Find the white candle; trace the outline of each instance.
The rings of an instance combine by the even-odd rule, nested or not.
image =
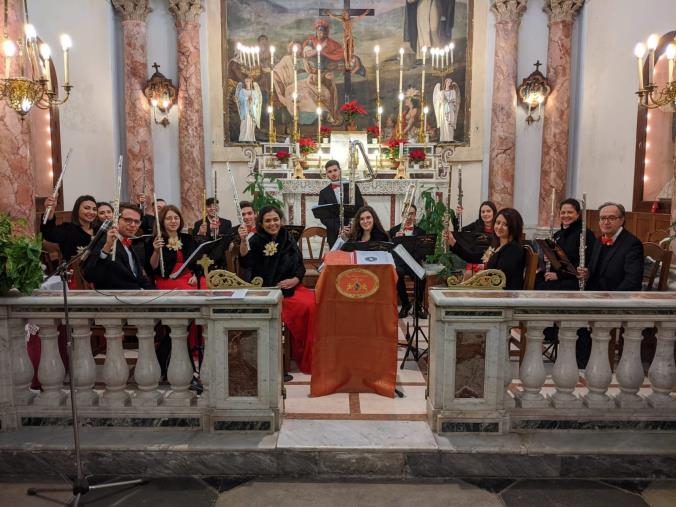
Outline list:
[[[67,85],[69,84],[69,51],[72,46],[72,40],[67,34],[63,34],[60,36],[60,40],[63,52],[64,64],[64,84]]]
[[[377,44],[374,48],[375,55],[376,69],[376,87],[377,95],[379,96],[380,91],[379,80],[379,56],[380,48]]]
[[[317,139],[318,145],[321,145],[321,118],[322,110],[319,106],[316,110],[318,122],[317,131]]]
[[[425,85],[426,62],[427,47],[423,45],[422,50],[422,56],[423,54],[422,63],[422,74],[421,95],[421,102],[424,103]]]
[[[403,142],[400,142],[399,147],[399,157],[400,159],[403,158]]]
[[[3,43],[3,50],[5,57],[5,79],[9,79],[10,75],[11,65],[11,59],[16,53],[16,47],[12,41],[7,38]]]
[[[666,51],[666,55],[668,59],[668,82],[674,82],[674,65],[676,57],[676,45],[672,44],[669,44]]]
[[[322,48],[321,44],[317,44],[317,81],[318,103],[322,104],[321,103],[321,52]]]
[[[427,117],[429,110],[428,106],[426,106],[423,108],[424,118],[424,127],[423,131],[425,136],[426,136],[427,130]]]
[[[554,215],[555,211],[556,190],[553,186],[552,190],[551,201],[551,207],[550,212],[552,216]]]
[[[378,128],[378,136],[377,136],[380,143],[381,133],[382,133],[381,126],[382,120],[383,108],[382,107],[378,107],[377,111],[378,115],[377,114]]]
[[[647,44],[649,51],[649,73],[648,80],[649,84],[654,84],[654,71],[655,55],[655,51],[659,42],[659,38],[655,33],[648,38]]]
[[[644,58],[646,48],[644,44],[639,43],[635,47],[634,54],[637,58],[637,65],[639,86],[639,90],[643,90],[644,86],[643,73],[643,56]]]
[[[399,101],[398,122],[398,130],[397,135],[399,136],[403,135],[403,115],[402,117],[403,103],[404,95],[400,92],[399,97],[398,95]]]
[[[399,51],[400,57],[400,63],[399,82],[399,93],[400,95],[403,91],[403,63],[404,49],[400,47]]]
[[[450,64],[453,65],[454,61],[454,44],[452,41],[450,44]]]
[[[272,100],[274,89],[274,58],[275,48],[274,46],[270,46],[271,65],[270,66],[270,102],[272,105]]]

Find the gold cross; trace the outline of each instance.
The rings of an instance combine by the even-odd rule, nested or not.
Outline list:
[[[205,278],[207,277],[209,271],[209,267],[214,264],[214,260],[210,259],[205,253],[198,262],[196,263],[202,267]]]

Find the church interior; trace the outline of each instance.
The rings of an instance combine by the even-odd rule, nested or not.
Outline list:
[[[342,0],[0,0],[0,335],[0,505],[45,505],[41,487],[65,487],[58,501],[99,505],[183,504],[208,505],[410,504],[549,505],[676,505],[676,16],[674,0]]]

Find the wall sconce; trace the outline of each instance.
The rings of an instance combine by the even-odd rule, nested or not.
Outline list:
[[[544,103],[551,90],[546,78],[539,70],[539,66],[543,65],[538,61],[533,65],[537,68],[528,77],[524,79],[518,90],[521,99],[528,108],[528,115],[526,119],[527,124],[530,125],[534,122],[540,121],[542,104]],[[537,118],[534,118],[532,113],[535,106],[538,109]]]
[[[144,95],[148,100],[153,110],[153,117],[156,124],[160,124],[165,128],[169,123],[168,114],[171,108],[175,103],[177,95],[177,88],[173,85],[172,81],[159,72],[159,65],[155,62],[152,67],[155,68],[155,72],[147,82],[144,91]],[[162,118],[159,122],[157,119],[157,110],[159,110]]]

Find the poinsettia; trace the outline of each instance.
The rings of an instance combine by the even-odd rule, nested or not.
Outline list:
[[[275,153],[275,154],[277,158],[280,162],[285,163],[289,160],[290,156],[289,152],[285,150],[280,150]]]
[[[409,153],[409,157],[411,161],[415,163],[419,163],[424,162],[426,158],[426,154],[423,150],[418,149],[414,150],[413,150]]]
[[[374,137],[378,137],[380,134],[380,130],[377,125],[371,125],[366,129],[367,133],[372,135]]]
[[[322,126],[320,129],[320,133],[323,137],[327,137],[331,135],[332,130],[330,127],[326,126]]]
[[[363,106],[359,104],[355,99],[342,105],[340,111],[347,122],[355,121],[355,117],[361,116],[365,116],[367,113]]]
[[[394,158],[395,159],[399,158],[399,149],[400,145],[408,144],[406,139],[391,138],[393,139],[388,140],[386,144],[387,148],[383,150],[388,154],[390,158]]]
[[[299,143],[299,147],[300,151],[303,155],[307,155],[313,153],[317,151],[317,143],[313,139],[309,138],[301,138],[298,143]]]

